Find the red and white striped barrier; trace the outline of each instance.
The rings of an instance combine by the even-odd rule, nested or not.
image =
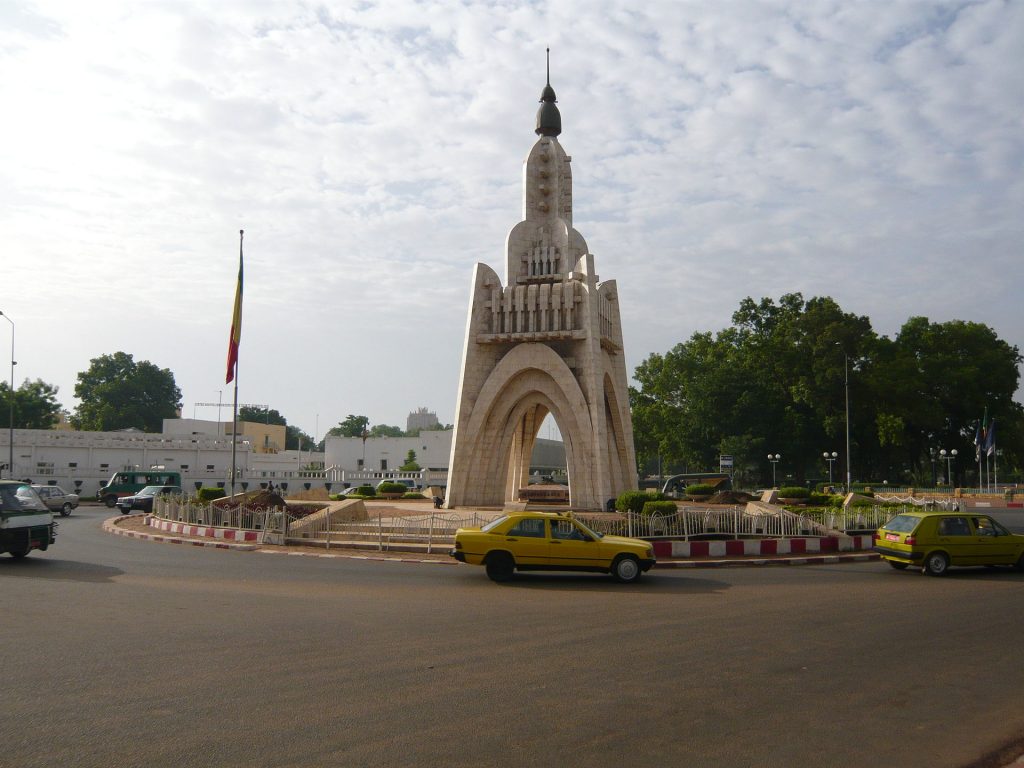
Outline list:
[[[748,540],[682,541],[657,541],[653,542],[656,557],[686,558],[703,557],[714,557],[789,555],[800,555],[812,553],[824,553],[870,551],[874,542],[870,535],[858,536]]]
[[[194,525],[158,519],[151,517],[146,517],[146,525],[165,532],[242,542],[257,542],[259,537],[259,532],[227,528]]]

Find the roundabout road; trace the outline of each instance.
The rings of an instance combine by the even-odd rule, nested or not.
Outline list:
[[[614,766],[638,764],[673,766],[964,766],[1024,736],[1024,665],[1021,660],[1023,574],[962,570],[936,580],[876,563],[652,572],[630,587],[593,575],[525,575],[504,586],[489,583],[480,567],[295,557],[169,545],[103,534],[107,509],[85,507],[61,521],[56,546],[20,561],[1,556],[3,699],[0,708],[0,764],[23,766],[471,766]]]

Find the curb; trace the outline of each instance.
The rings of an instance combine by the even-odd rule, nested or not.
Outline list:
[[[152,528],[174,534],[180,534],[233,541],[252,542],[258,542],[260,532],[210,526],[195,525],[158,519],[150,519],[146,524]]]
[[[420,558],[412,555],[408,556],[358,554],[339,554],[327,552],[301,552],[272,549],[259,544],[226,542],[222,540],[199,541],[172,535],[162,535],[123,530],[117,521],[146,516],[142,513],[134,515],[121,515],[104,520],[103,530],[111,534],[164,543],[179,544],[240,551],[253,551],[264,554],[294,557],[307,557],[412,563],[417,564],[460,565],[457,561],[449,559],[441,560]],[[653,569],[661,569],[784,566],[820,565],[880,560],[879,554],[867,552],[845,552],[841,554],[797,555],[786,557],[765,557],[749,556],[736,558],[720,557],[713,559],[678,559],[658,560]]]
[[[778,566],[827,565],[847,562],[863,562],[879,560],[880,556],[874,553],[846,553],[829,555],[768,558],[758,557],[749,557],[741,559],[693,560],[657,560],[653,569],[706,568],[739,567]]]
[[[132,515],[124,515],[106,519],[102,527],[105,532],[126,537],[163,543],[184,544],[195,546],[246,551],[258,550],[260,545],[252,544],[229,543],[222,541],[197,541],[175,536],[157,535],[125,530],[118,525],[117,521],[143,516],[147,513]]]

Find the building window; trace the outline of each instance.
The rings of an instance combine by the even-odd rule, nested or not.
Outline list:
[[[105,470],[109,468],[109,464],[105,463],[101,463],[100,465],[100,469]]]
[[[388,468],[387,463],[387,459],[381,459],[380,462],[380,467],[381,471],[387,471]]]
[[[357,468],[361,470],[362,469],[363,469],[364,464],[364,460],[362,459],[358,459],[357,462]]]
[[[70,467],[68,468],[77,468],[78,465],[77,462],[69,462],[68,466]]]
[[[189,465],[187,464],[181,464],[180,467],[181,470],[187,470],[189,469]]]

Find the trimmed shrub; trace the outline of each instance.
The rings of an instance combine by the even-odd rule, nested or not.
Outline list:
[[[381,482],[376,491],[382,494],[403,494],[408,492],[408,486],[402,483],[390,482]]]
[[[670,515],[677,513],[677,506],[673,501],[649,501],[644,504],[642,508],[642,514],[646,516],[655,514]]]
[[[715,492],[715,488],[713,486],[705,484],[695,484],[686,487],[685,492],[688,495],[711,495]]]
[[[615,507],[617,511],[625,513],[627,512],[642,513],[645,504],[652,501],[659,501],[665,499],[664,495],[659,492],[635,491],[626,491],[619,495],[615,502]]]
[[[362,485],[357,488],[355,493],[361,496],[372,497],[376,495],[376,489],[371,485]]]
[[[781,487],[778,492],[778,496],[781,498],[806,499],[810,497],[810,492],[807,488],[796,486],[792,486],[788,487]]]
[[[811,492],[808,498],[808,503],[813,506],[828,507],[841,507],[844,500],[844,496],[835,495],[824,493],[819,493]]]
[[[197,492],[197,500],[201,502],[206,503],[218,499],[226,497],[226,493],[223,488],[215,487],[200,487]]]

